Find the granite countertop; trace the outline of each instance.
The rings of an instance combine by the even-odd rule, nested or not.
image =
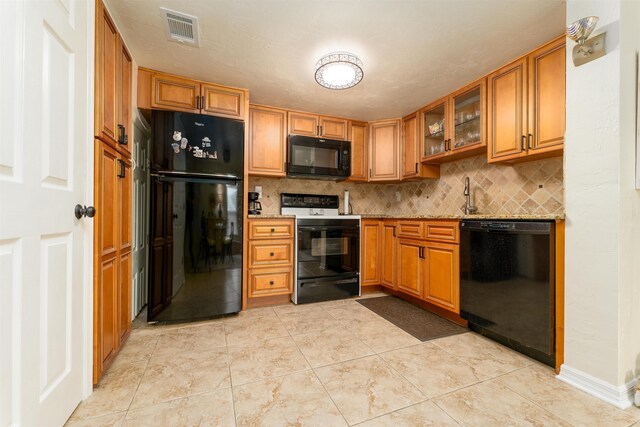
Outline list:
[[[296,217],[293,215],[270,214],[258,214],[260,215],[253,214],[249,214],[248,217],[250,219],[292,219]]]
[[[565,217],[564,213],[559,214],[479,214],[465,215],[461,214],[417,215],[396,215],[374,214],[363,214],[360,216],[364,219],[370,218],[373,219],[383,219],[387,218],[392,219],[447,219],[454,220],[469,219],[486,220],[490,219],[503,220],[552,220],[556,221],[563,220]]]
[[[361,218],[366,219],[383,219],[387,218],[392,219],[445,219],[454,220],[469,219],[486,220],[490,219],[501,220],[552,220],[557,221],[565,219],[565,213],[558,214],[496,214],[492,215],[486,214],[475,214],[471,215],[455,214],[442,214],[420,215],[398,215],[376,214],[360,214]],[[266,214],[259,215],[248,215],[248,219],[281,219],[294,218],[294,215]]]

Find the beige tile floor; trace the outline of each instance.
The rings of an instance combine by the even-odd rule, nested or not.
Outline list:
[[[78,407],[67,424],[71,426],[335,426],[467,426],[640,426],[640,409],[634,407],[621,411],[555,379],[551,369],[472,332],[423,343],[352,300],[297,306],[292,305],[249,310],[234,317],[183,325],[161,326],[138,326],[92,395]]]

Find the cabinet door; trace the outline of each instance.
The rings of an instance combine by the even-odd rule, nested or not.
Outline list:
[[[488,107],[487,111],[488,117],[487,129],[488,135],[488,162],[493,162],[505,160],[513,160],[526,154],[525,145],[525,132],[524,125],[526,102],[525,84],[527,76],[527,59],[525,58],[504,67],[488,76],[487,88]]]
[[[427,261],[427,267],[425,273],[425,282],[424,299],[433,304],[459,314],[459,245],[428,242],[427,241],[425,251],[425,258]]]
[[[417,148],[418,138],[418,116],[417,113],[403,119],[402,124],[402,142],[401,146],[402,150],[402,179],[417,177],[419,174],[419,156]]]
[[[443,158],[449,154],[449,134],[448,123],[450,114],[449,112],[449,98],[443,98],[431,104],[423,109],[420,113],[422,124],[422,139],[421,144],[422,148],[421,157],[422,161],[434,161]]]
[[[119,345],[123,344],[128,337],[131,329],[131,285],[132,253],[129,249],[129,251],[120,255],[118,262],[118,307],[117,311],[118,315],[118,333]]]
[[[416,240],[397,238],[397,290],[419,298],[422,296],[423,278],[423,260],[422,255],[424,242]]]
[[[455,158],[465,157],[463,153],[471,155],[486,153],[486,81],[484,78],[457,91],[450,96],[450,134],[451,142],[449,147]]]
[[[118,171],[117,192],[116,197],[118,209],[118,217],[117,215],[119,237],[118,246],[118,250],[123,252],[132,250],[132,172],[131,168],[132,164],[130,160],[120,156],[118,160]]]
[[[119,150],[129,157],[131,153],[130,144],[133,144],[132,135],[132,115],[131,111],[132,105],[132,59],[121,38],[120,41],[120,73],[119,95],[118,99],[119,105],[117,142]]]
[[[200,82],[158,73],[152,75],[151,80],[152,89],[151,104],[151,108],[194,113],[200,113],[198,106],[200,93]]]
[[[385,120],[387,121],[374,122],[370,123],[370,181],[392,181],[399,180],[400,176],[399,169],[399,135],[400,125],[399,120]]]
[[[249,174],[254,175],[277,176],[286,176],[285,164],[286,158],[286,111],[272,108],[255,106],[250,106],[249,113]]]
[[[314,137],[318,136],[319,128],[319,117],[316,115],[297,112],[288,112],[288,133],[292,134],[310,136]]]
[[[362,236],[361,243],[361,285],[364,286],[380,284],[380,271],[379,267],[381,235],[380,226],[380,221],[374,220],[363,220],[361,226],[361,232]]]
[[[240,119],[244,118],[244,100],[245,96],[243,91],[210,84],[201,84],[201,95],[203,98],[203,103],[201,104],[202,114],[205,114]]]
[[[131,161],[121,156],[118,160],[118,176],[116,200],[119,214],[117,222],[119,230],[118,250],[119,254],[118,261],[118,331],[121,344],[126,339],[131,328],[131,292],[132,280],[131,276],[132,236],[132,180]]]
[[[118,252],[119,240],[117,223],[119,215],[117,200],[118,186],[118,156],[114,148],[99,140],[95,140],[95,172],[94,183],[96,215],[94,221],[95,271],[94,296],[94,383],[99,379],[114,357],[119,344],[117,307],[119,278],[118,273]]]
[[[528,56],[529,66],[528,131],[528,144],[529,154],[556,151],[561,151],[563,147],[565,128],[566,68],[565,39],[564,37],[535,51]]]
[[[117,260],[114,258],[101,262],[99,271],[96,276],[98,278],[97,291],[94,296],[94,346],[98,349],[93,359],[97,362],[94,368],[94,382],[96,382],[96,375],[99,379],[115,357],[120,339],[118,332],[117,303],[118,295],[118,281]]]
[[[351,174],[349,180],[352,181],[367,181],[368,165],[368,149],[367,128],[367,124],[362,122],[351,122],[349,128],[349,139],[351,142]]]
[[[97,4],[97,23],[96,30],[95,63],[95,136],[112,144],[116,144],[118,132],[118,86],[119,66],[121,53],[118,34],[115,26],[108,13],[100,1]]]
[[[393,222],[384,221],[382,227],[381,276],[381,284],[391,289],[395,289],[396,257],[396,252],[395,223]]]
[[[319,123],[320,129],[319,136],[330,139],[343,140],[347,140],[348,134],[348,121],[344,119],[341,119],[329,117],[320,117]]]

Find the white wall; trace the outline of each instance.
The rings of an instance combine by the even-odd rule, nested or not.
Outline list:
[[[636,140],[637,95],[636,76],[637,59],[640,48],[640,0],[625,0],[621,6],[621,41],[620,136],[620,189],[619,234],[620,266],[619,277],[620,290],[619,301],[619,327],[620,347],[618,377],[618,384],[623,384],[640,376],[640,191],[635,189],[634,181],[636,170],[635,158],[637,141]]]
[[[581,374],[614,391],[632,378],[627,373],[638,369],[640,346],[638,271],[640,260],[638,225],[640,194],[634,190],[634,153],[635,103],[635,67],[630,59],[639,44],[629,39],[637,36],[637,3],[632,0],[567,0],[567,24],[585,16],[596,15],[600,18],[595,34],[607,30],[606,56],[579,67],[574,67],[571,54],[574,43],[567,41],[567,123],[565,153],[565,202],[567,219],[566,240],[565,367]],[[621,27],[624,40],[621,44]]]

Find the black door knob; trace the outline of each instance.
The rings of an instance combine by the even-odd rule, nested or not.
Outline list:
[[[89,206],[89,207],[78,204],[75,207],[74,212],[76,219],[80,219],[84,216],[91,218],[95,217],[95,209],[93,206]]]

